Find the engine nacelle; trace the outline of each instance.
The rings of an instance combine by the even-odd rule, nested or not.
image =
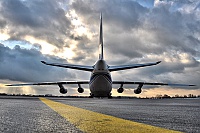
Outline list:
[[[134,92],[135,94],[139,94],[143,91],[140,89],[135,89]]]
[[[136,94],[140,94],[142,91],[142,89],[141,89],[143,86],[143,84],[139,84],[139,87],[138,85],[137,89],[134,90],[135,95]]]
[[[60,89],[60,93],[65,94],[67,93],[67,88],[66,90],[62,84],[58,84],[58,85]]]
[[[77,91],[80,93],[83,93],[84,91],[84,89],[80,87],[79,87]]]
[[[121,87],[117,89],[118,94],[119,93],[122,93],[124,90],[125,89]]]

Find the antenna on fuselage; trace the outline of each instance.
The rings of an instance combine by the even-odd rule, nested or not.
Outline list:
[[[103,60],[103,34],[102,21],[102,12],[100,15],[100,29],[99,42],[99,59],[102,60]]]

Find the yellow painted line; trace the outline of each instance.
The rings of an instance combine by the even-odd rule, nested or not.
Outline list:
[[[170,130],[158,127],[152,126],[123,119],[95,112],[71,106],[57,102],[52,101],[45,98],[40,98],[40,100],[60,115],[66,119],[71,123],[84,132],[91,133],[181,133],[178,131]]]

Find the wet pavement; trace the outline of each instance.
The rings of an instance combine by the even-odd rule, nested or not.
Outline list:
[[[48,99],[70,105],[101,113],[133,121],[147,124],[151,125],[180,131],[184,132],[195,133],[200,133],[200,99],[149,99],[103,99],[75,98],[48,98]],[[82,132],[72,124],[55,112],[36,97],[16,97],[0,96],[0,132],[6,133],[13,132],[19,133],[40,132]]]

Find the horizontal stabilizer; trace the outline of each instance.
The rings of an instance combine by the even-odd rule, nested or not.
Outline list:
[[[123,70],[135,68],[143,67],[156,65],[162,62],[160,61],[153,63],[139,64],[126,65],[114,66],[109,66],[109,70],[110,72],[115,71]]]
[[[41,61],[43,64],[53,66],[67,68],[73,69],[87,71],[91,71],[89,72],[93,71],[94,67],[93,69],[93,66],[87,66],[81,65],[67,64],[52,63],[48,63],[44,61]]]

